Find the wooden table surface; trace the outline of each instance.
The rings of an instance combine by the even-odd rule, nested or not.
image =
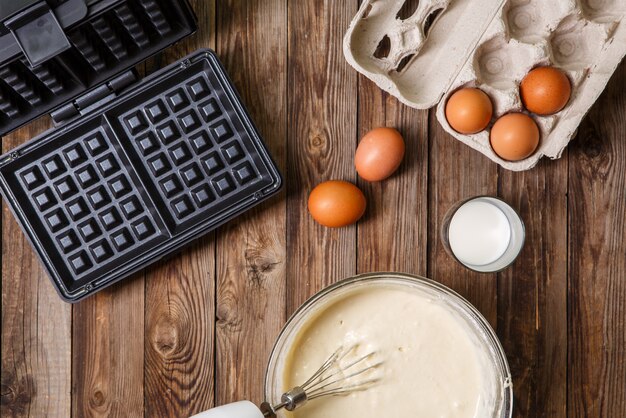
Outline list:
[[[342,37],[358,6],[358,1],[250,0],[195,0],[194,5],[201,26],[197,34],[141,66],[148,73],[200,47],[212,47],[221,58],[284,175],[286,186],[280,195],[203,238],[186,251],[73,306],[60,301],[6,205],[2,213],[2,417],[181,417],[240,398],[261,402],[264,370],[272,344],[288,316],[309,296],[333,282],[358,273],[388,270],[414,273],[435,279],[467,297],[495,327],[508,357],[514,380],[515,417],[625,417],[626,409],[626,63],[622,63],[559,161],[542,160],[536,168],[520,173],[508,172],[443,132],[432,112],[407,108],[352,70],[342,56]],[[500,196],[520,211],[527,227],[527,243],[515,266],[499,274],[480,275],[465,270],[450,259],[438,238],[443,215],[455,201],[478,194]],[[333,230],[316,225],[305,210],[308,193],[314,185],[330,178],[355,182],[367,193],[368,214],[355,226]],[[352,160],[357,141],[368,129],[383,125],[397,127],[406,137],[407,153],[399,173],[378,185],[358,180]],[[2,139],[5,152],[50,126],[41,119]]]

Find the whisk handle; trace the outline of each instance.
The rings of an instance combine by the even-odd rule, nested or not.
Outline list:
[[[258,407],[249,401],[239,401],[214,408],[200,413],[189,418],[264,418],[264,415]]]

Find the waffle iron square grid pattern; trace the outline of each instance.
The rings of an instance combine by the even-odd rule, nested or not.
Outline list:
[[[77,281],[109,262],[119,259],[143,245],[159,239],[162,234],[160,224],[146,207],[131,179],[128,171],[120,161],[103,129],[99,127],[71,141],[60,140],[58,151],[33,161],[17,173],[31,204],[57,250]]]
[[[201,50],[159,71],[109,102],[60,128],[49,131],[0,157],[0,185],[7,204],[15,214],[44,264],[61,296],[69,301],[77,301],[184,246],[188,243],[276,193],[281,187],[281,177],[218,60],[212,51]]]
[[[218,97],[219,90],[213,87],[217,80],[209,80],[210,74],[202,73],[191,77],[184,83],[175,85],[159,95],[148,95],[149,99],[119,116],[118,121],[129,139],[124,145],[132,144],[132,148],[145,171],[143,178],[148,179],[162,200],[170,215],[168,224],[173,224],[173,233],[196,216],[205,216],[213,210],[246,195],[246,191],[271,184],[271,179],[265,166],[254,161],[253,146],[229,101]]]

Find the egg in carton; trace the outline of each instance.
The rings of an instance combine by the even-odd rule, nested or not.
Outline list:
[[[506,169],[520,171],[531,168],[544,156],[554,159],[559,158],[567,144],[575,134],[581,120],[601,93],[626,52],[626,0],[421,0],[364,0],[344,37],[344,56],[354,68],[404,103],[419,110],[437,106],[437,118],[446,131],[462,142],[479,151]],[[519,94],[519,83],[532,68],[547,65],[561,69],[569,78],[572,88],[570,100],[563,110],[551,116],[531,115],[539,127],[541,138],[537,151],[522,161],[503,161],[492,149],[489,139],[490,128],[498,117],[509,112],[524,111]],[[450,95],[462,87],[478,87],[489,95],[494,106],[493,118],[487,130],[471,135],[461,134],[452,129],[445,118],[445,105]]]

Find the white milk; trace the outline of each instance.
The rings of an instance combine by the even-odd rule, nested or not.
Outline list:
[[[462,205],[454,214],[450,222],[448,233],[448,239],[451,250],[459,261],[466,265],[481,266],[493,263],[501,257],[508,248],[511,237],[511,226],[504,212],[496,206],[486,201],[478,200],[472,200]]]

